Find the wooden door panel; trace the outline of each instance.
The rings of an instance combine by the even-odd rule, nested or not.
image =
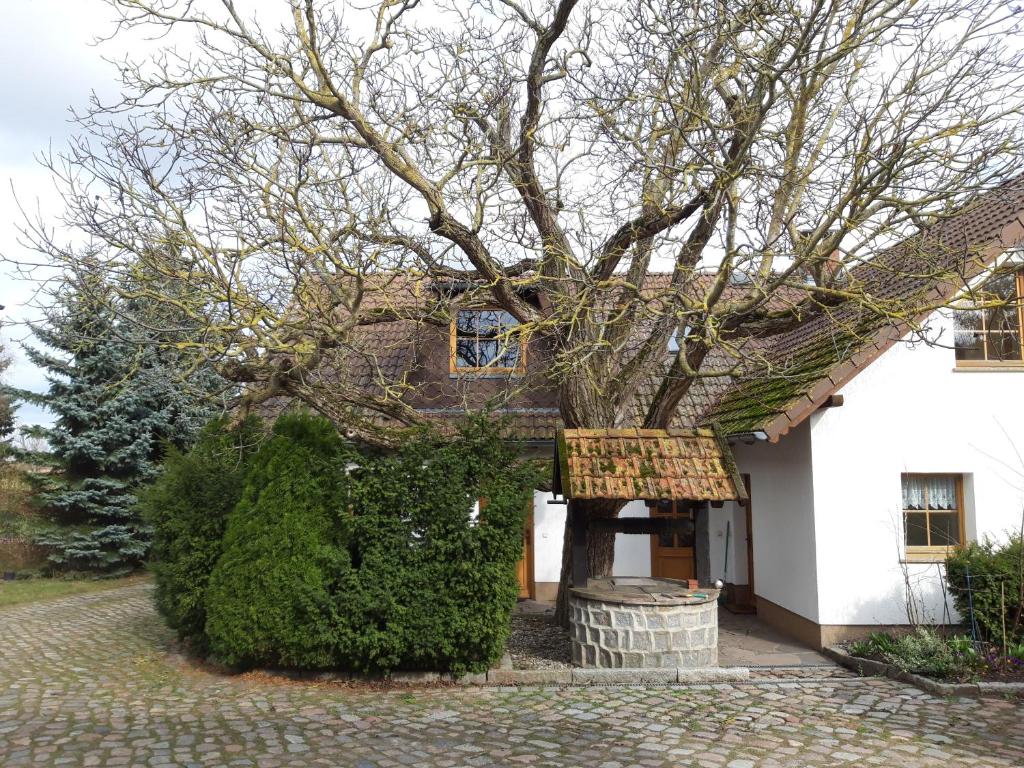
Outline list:
[[[651,536],[651,576],[684,580],[696,578],[695,548],[692,535],[685,537],[678,533],[665,533]],[[693,510],[689,507],[672,502],[671,507],[655,506],[651,508],[650,513],[653,517],[667,517],[693,519]]]

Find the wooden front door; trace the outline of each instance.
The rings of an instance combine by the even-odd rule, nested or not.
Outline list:
[[[534,597],[533,522],[532,510],[527,516],[522,538],[523,542],[522,556],[517,565],[517,573],[519,585],[519,599],[529,599]]]
[[[522,536],[522,555],[516,566],[517,577],[519,585],[518,599],[532,599],[535,594],[533,543],[533,523],[532,500],[531,496]],[[489,501],[485,498],[479,498],[478,503],[479,510],[484,511]]]
[[[651,576],[684,580],[696,578],[695,555],[695,541],[694,528],[691,526],[690,533],[685,533],[680,531],[651,535]],[[651,517],[669,517],[689,519],[694,522],[694,511],[692,505],[672,501],[658,503],[650,508]]]

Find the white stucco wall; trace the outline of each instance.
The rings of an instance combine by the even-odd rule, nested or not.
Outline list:
[[[956,370],[953,349],[902,342],[889,350],[842,389],[844,406],[817,412],[811,419],[819,614],[821,624],[906,623],[904,578],[901,568],[901,473],[963,473],[964,481],[967,538],[998,537],[1019,526],[1024,495],[1024,474],[1010,441],[1024,454],[1024,371]],[[929,618],[941,620],[943,611],[937,565],[908,565],[915,588]],[[937,315],[931,324],[937,340],[949,344],[951,339],[950,319]],[[755,514],[759,502],[755,489]]]
[[[551,494],[537,491],[534,496],[534,569],[536,582],[558,582],[560,574],[564,528],[566,516],[566,506],[547,503],[553,498]],[[614,575],[627,575],[650,576],[650,540],[648,536],[618,534],[616,537]],[[648,517],[648,510],[642,502],[636,501],[627,504],[620,514],[623,517]]]
[[[736,444],[733,449],[739,471],[751,476],[754,577],[755,594],[813,621],[818,621],[818,603],[813,485],[811,466],[810,426],[805,422],[776,443]],[[712,573],[714,577],[717,536],[711,532]],[[722,559],[722,545],[718,544],[718,559]],[[735,562],[736,549],[729,558]]]
[[[711,580],[720,579],[728,583],[743,585],[748,584],[748,575],[746,541],[746,517],[744,508],[733,502],[726,502],[722,508],[711,508],[709,519],[709,559]],[[725,556],[728,545],[728,557]]]

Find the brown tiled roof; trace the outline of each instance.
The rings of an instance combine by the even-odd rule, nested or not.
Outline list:
[[[902,319],[885,320],[855,300],[816,315],[788,333],[772,338],[763,351],[763,364],[752,367],[728,387],[702,418],[702,422],[715,422],[730,434],[762,430],[775,441],[818,409],[822,403],[929,316],[930,310]],[[949,302],[987,264],[1024,240],[1024,175],[980,197],[929,228],[870,259],[850,272],[850,279],[879,304],[901,300],[910,306]]]
[[[791,331],[769,339],[751,340],[744,349],[741,370],[729,375],[696,379],[678,409],[672,428],[706,427],[718,423],[727,435],[764,430],[773,441],[804,420],[828,398],[927,316],[886,321],[854,300],[815,315]],[[371,343],[353,344],[361,351],[338,356],[333,369],[346,371],[346,385],[378,391],[382,382],[405,380],[409,386],[409,405],[449,425],[461,410],[491,409],[508,419],[510,434],[521,440],[550,440],[559,426],[557,393],[546,377],[542,353],[532,350],[527,357],[529,376],[516,380],[499,377],[451,377],[447,368],[447,331],[442,327],[419,326],[413,320],[395,320],[359,329]],[[881,302],[946,300],[956,293],[982,262],[989,263],[1005,250],[1024,241],[1024,177],[1019,177],[988,193],[914,237],[880,253],[849,273],[864,294]],[[438,301],[440,295],[423,275],[388,273],[376,282],[367,279],[361,308],[415,311]],[[629,411],[632,423],[640,424],[662,371],[652,371],[649,386],[642,387]],[[670,274],[654,273],[648,275],[641,290],[647,300],[671,296]],[[705,362],[707,368],[726,369],[738,362],[723,350],[713,349]],[[794,302],[807,293],[797,287],[781,289],[770,301],[773,307]],[[713,274],[696,276],[695,290],[714,278]],[[726,291],[743,290],[743,286],[730,286]]]
[[[557,442],[558,458],[555,491],[570,499],[623,499],[721,501],[743,498],[743,488],[726,442],[712,429],[678,429],[658,430],[636,429],[565,429],[558,432]]]

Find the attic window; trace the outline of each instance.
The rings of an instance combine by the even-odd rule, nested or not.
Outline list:
[[[457,312],[451,327],[451,372],[520,373],[524,370],[525,362],[518,331],[518,322],[510,313],[496,309],[462,309]]]
[[[1024,354],[1022,350],[1022,328],[1024,324],[1024,270],[997,275],[986,282],[973,298],[972,302],[961,307],[955,316],[955,353],[958,366],[1013,365],[1024,365]]]

